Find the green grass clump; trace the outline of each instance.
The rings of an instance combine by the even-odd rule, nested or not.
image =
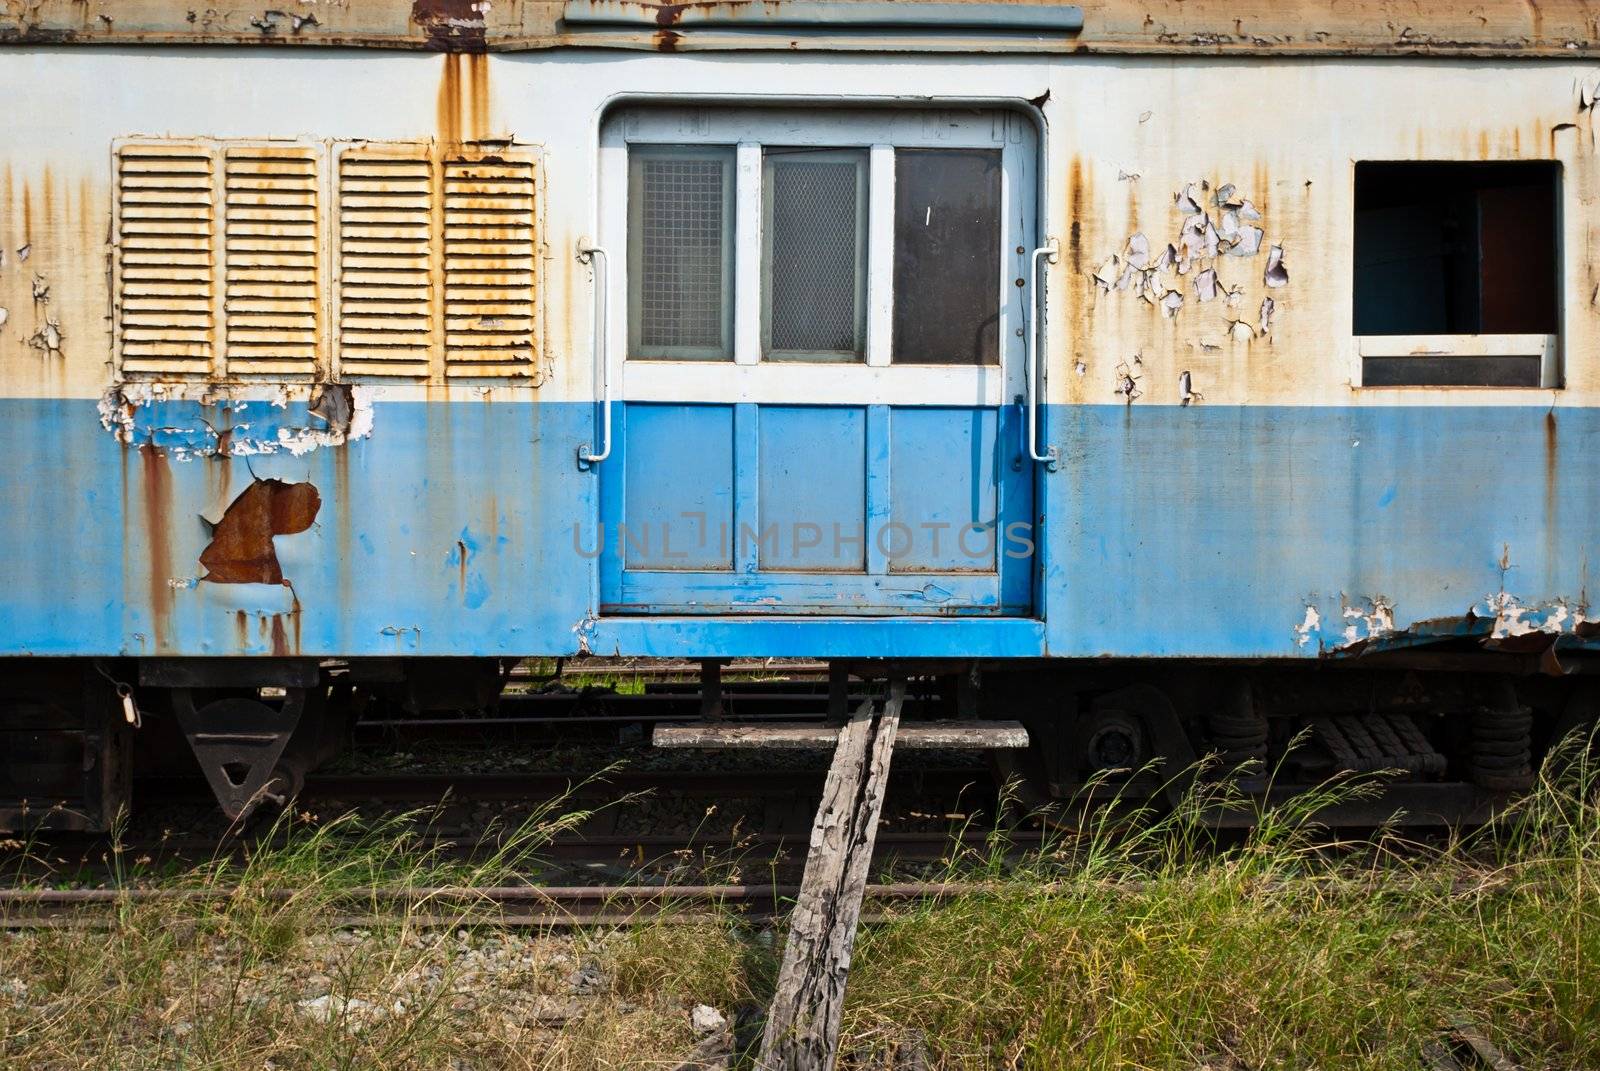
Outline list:
[[[1268,814],[1239,844],[1209,847],[1202,815],[1227,800],[1228,788],[1198,781],[1174,813],[1095,823],[1020,869],[1001,873],[981,860],[956,865],[955,872],[986,872],[995,882],[984,895],[916,909],[862,933],[855,961],[846,1031],[862,1037],[914,1030],[930,1041],[940,1068],[1343,1068],[1416,1070],[1424,1047],[1452,1024],[1467,1021],[1527,1067],[1600,1068],[1600,774],[1583,758],[1563,766],[1490,828],[1442,847],[1403,845],[1383,833],[1358,843],[1339,842],[1314,825],[1316,808],[1367,788],[1355,783],[1331,787]]]

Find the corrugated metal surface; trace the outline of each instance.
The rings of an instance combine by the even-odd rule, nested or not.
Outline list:
[[[434,166],[426,145],[405,146],[350,146],[339,155],[337,238],[338,259],[337,310],[339,367],[343,373],[418,376],[429,374],[433,319],[434,285],[431,254],[435,198]]]
[[[536,313],[534,302],[537,264],[535,168],[531,159],[496,155],[483,160],[449,159],[443,163],[444,201],[445,355],[448,375],[526,375],[535,349]]]
[[[322,334],[322,244],[319,225],[319,153],[312,147],[240,147],[226,149],[224,186],[226,367],[228,374],[313,374],[317,367]]]
[[[432,145],[353,145],[340,152],[337,226],[339,359],[341,373],[398,376],[529,376],[533,370],[537,348],[537,170],[531,154],[512,149],[443,153]]]
[[[118,154],[118,263],[121,304],[119,323],[121,360],[123,371],[204,374],[211,370],[215,354],[214,162],[209,148],[189,142],[125,145]]]

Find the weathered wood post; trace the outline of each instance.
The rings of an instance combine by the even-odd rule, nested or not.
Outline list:
[[[870,701],[862,705],[839,732],[838,741],[810,838],[808,858],[765,1031],[758,1066],[763,1071],[833,1071],[848,973],[905,692],[904,680],[894,680],[881,716]]]

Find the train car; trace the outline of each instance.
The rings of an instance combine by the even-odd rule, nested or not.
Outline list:
[[[1020,767],[1040,792],[1068,796],[1163,758],[1263,762],[1284,786],[1350,770],[1400,769],[1387,804],[1441,817],[1471,815],[1528,782],[1552,740],[1595,721],[1596,626],[1586,587],[1600,529],[1595,451],[1600,425],[1599,5],[1588,2],[1102,0],[1083,4],[377,0],[199,7],[160,0],[31,0],[0,16],[0,702],[2,824],[103,827],[126,802],[135,743],[157,723],[178,728],[231,814],[338,745],[351,689],[386,690],[414,708],[490,705],[512,660],[531,656],[806,657],[863,677],[892,672],[937,680],[953,709],[1025,721],[1035,745]]]

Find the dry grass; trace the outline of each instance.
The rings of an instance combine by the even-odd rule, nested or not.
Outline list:
[[[1224,788],[1197,787],[1176,814],[1128,814],[1063,841],[1020,868],[983,856],[954,861],[950,876],[990,878],[986,894],[908,910],[862,932],[852,978],[844,1044],[853,1067],[879,1066],[897,1045],[918,1036],[934,1068],[1419,1068],[1421,1047],[1454,1019],[1467,1018],[1528,1068],[1600,1068],[1600,776],[1584,761],[1573,761],[1491,829],[1443,847],[1400,849],[1389,836],[1338,845],[1309,822],[1307,802],[1267,813],[1257,833],[1226,847],[1213,844],[1199,816]],[[353,887],[503,884],[566,821],[552,813],[514,835],[504,856],[466,869],[429,855],[393,825],[354,834],[338,822],[300,829],[242,867],[222,863],[170,879],[182,885],[240,890],[228,902],[182,911],[129,904],[112,929],[0,935],[0,1065],[31,1069],[526,1069],[675,1068],[695,1049],[688,1009],[701,1002],[725,1011],[760,1001],[771,985],[777,938],[734,917],[577,934],[526,934],[460,925],[426,930],[404,913],[377,930],[349,931],[335,925]],[[261,895],[287,886],[298,892],[285,902]]]

